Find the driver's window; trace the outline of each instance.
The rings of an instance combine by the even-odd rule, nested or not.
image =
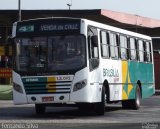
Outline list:
[[[95,45],[92,40],[93,35],[94,36],[98,36],[98,33],[97,28],[91,27],[89,25],[88,30],[88,48],[89,52],[90,66],[90,70],[92,70],[98,67],[99,65],[99,56],[98,45]]]

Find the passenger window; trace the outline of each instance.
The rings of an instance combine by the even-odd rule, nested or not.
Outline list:
[[[136,41],[135,43],[136,40],[134,38],[130,38],[129,40],[130,46],[130,59],[132,60],[136,60],[137,59],[136,48],[136,44],[135,46]]]
[[[144,61],[147,62],[148,62],[147,51],[147,47],[148,47],[146,42],[144,40]]]
[[[116,34],[112,33],[110,33],[110,49],[111,57],[114,58],[118,59],[118,39]]]
[[[101,31],[101,51],[102,57],[109,58],[109,34],[107,32],[103,31]]]
[[[150,62],[152,62],[152,52],[151,48],[152,50],[151,42],[149,42],[149,46],[150,54]]]
[[[120,35],[120,51],[121,59],[128,59],[127,48],[127,37],[125,36]]]
[[[142,62],[144,61],[144,50],[143,41],[142,40],[138,40],[138,44],[139,54],[139,61]]]
[[[152,61],[151,57],[152,57],[151,53],[151,49],[150,46],[151,48],[150,42],[146,42],[145,45],[145,57],[147,62],[151,62]]]

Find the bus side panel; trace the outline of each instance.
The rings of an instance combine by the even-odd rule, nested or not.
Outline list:
[[[135,98],[135,71],[134,73],[135,68],[135,64],[132,63],[127,61],[122,61],[122,83],[123,87],[122,92],[122,100],[132,99]]]
[[[154,77],[153,72],[153,64],[147,63],[148,64],[142,63],[140,64],[140,68],[139,68],[141,72],[141,76],[142,74],[141,78],[144,78],[141,83],[142,91],[142,98],[146,98],[152,96],[154,93],[154,82],[153,75]],[[143,71],[143,75],[142,73]]]
[[[145,98],[150,96],[153,95],[154,91],[154,87],[153,83],[154,85],[153,74],[153,65],[149,63],[133,62],[128,62],[129,75],[130,81],[128,85],[128,89],[131,89],[130,92],[129,94],[128,92],[128,99],[134,99],[135,97],[135,93],[138,80],[139,81],[141,85],[142,91],[142,98]],[[130,84],[131,82],[132,87],[133,88],[131,88]]]
[[[103,75],[103,80],[105,80],[105,79],[109,82],[110,94],[110,100],[112,101],[116,100],[120,100],[135,99],[135,93],[138,80],[139,81],[141,82],[142,94],[142,98],[145,98],[150,96],[153,95],[154,91],[153,69],[153,65],[149,63],[145,63],[130,61],[125,61],[107,60],[111,63],[106,63],[107,61],[102,59],[101,64],[104,64],[101,66]],[[121,97],[117,97],[120,95],[121,95]],[[121,92],[123,93],[120,93]]]
[[[139,82],[140,80],[142,91],[142,98],[150,97],[154,92],[154,88],[153,71],[153,64],[148,63],[144,63],[131,61],[127,62],[128,61],[122,61],[122,72],[123,76],[122,80],[123,86],[123,97],[122,95],[123,100],[130,99],[134,99],[135,97],[135,93],[138,80]]]
[[[100,67],[102,68],[101,71],[102,76],[101,74],[102,78],[103,76],[102,82],[104,82],[104,80],[107,80],[109,84],[110,100],[111,101],[121,100],[122,98],[122,65],[121,61],[117,60],[106,59],[102,59],[101,61],[101,65]]]

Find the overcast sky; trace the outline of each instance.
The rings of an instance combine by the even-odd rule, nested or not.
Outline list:
[[[127,13],[137,15],[153,18],[158,19],[160,20],[160,0],[72,0],[72,5],[71,9],[104,9]],[[21,8],[24,9],[64,9],[68,9],[67,4],[71,2],[71,0],[21,0]],[[0,9],[17,9],[18,7],[18,0],[0,0]]]

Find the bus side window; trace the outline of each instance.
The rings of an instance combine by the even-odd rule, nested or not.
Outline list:
[[[138,45],[139,57],[139,61],[142,62],[144,61],[144,50],[143,41],[142,40],[138,40]]]
[[[101,53],[102,57],[107,58],[109,58],[109,34],[107,32],[103,31],[100,32],[101,38]]]
[[[98,42],[98,33],[97,28],[89,26],[88,29],[88,48],[89,52],[88,50],[89,54],[89,59],[90,69],[91,71],[99,66],[99,57]]]
[[[119,49],[119,41],[120,43],[119,39],[119,35],[117,34],[116,33],[116,37],[115,48],[116,58],[118,59],[120,54],[118,53],[120,52]]]
[[[114,34],[115,33],[110,33],[109,37],[110,41],[110,49],[111,57],[117,59],[118,59],[119,55],[118,57],[119,54],[118,53],[118,42],[117,38],[118,40],[118,35]]]
[[[150,58],[150,62],[152,62],[152,53],[151,46],[151,42],[149,42],[149,46]]]
[[[121,59],[128,59],[127,46],[127,37],[122,35],[120,35],[120,51],[121,49],[120,54]]]
[[[150,42],[147,41],[146,44],[145,49],[146,53],[145,51],[146,55],[146,61],[148,62],[152,62],[151,48],[149,47],[151,47]]]
[[[136,40],[133,38],[129,38],[130,50],[130,59],[132,60],[136,60],[137,58],[136,47],[135,42],[136,44]]]
[[[144,50],[144,61],[147,62],[148,62],[147,47],[147,45],[146,41],[143,42]]]
[[[135,42],[136,54],[136,58],[137,56],[136,60],[139,61],[139,50],[138,46],[139,48],[138,43],[138,39],[136,37]]]

